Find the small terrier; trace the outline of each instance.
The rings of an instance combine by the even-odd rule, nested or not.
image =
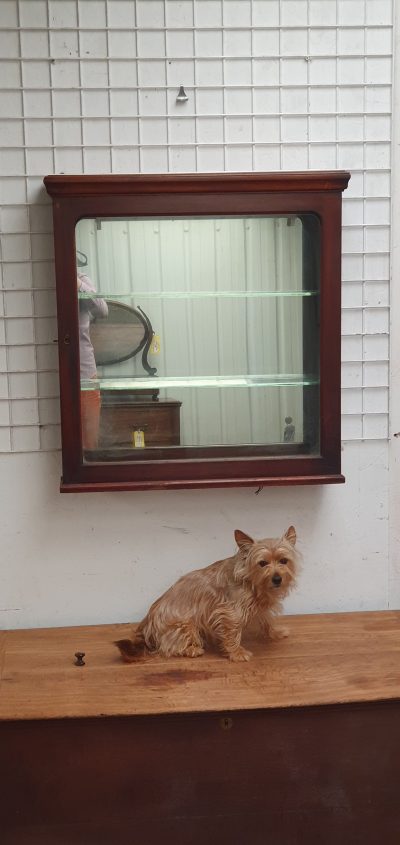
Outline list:
[[[290,526],[281,538],[256,541],[240,530],[234,531],[238,550],[235,555],[183,576],[159,598],[153,604],[145,617],[135,630],[133,640],[125,639],[115,642],[125,662],[133,662],[146,650],[168,657],[176,656],[197,657],[203,654],[205,645],[210,642],[216,644],[225,656],[234,661],[248,661],[252,653],[241,645],[242,634],[251,620],[257,619],[265,636],[271,639],[279,639],[288,635],[288,629],[276,625],[274,618],[281,610],[281,601],[295,584],[297,570],[296,533],[294,526]]]

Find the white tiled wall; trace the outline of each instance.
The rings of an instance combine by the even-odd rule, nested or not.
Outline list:
[[[353,175],[344,202],[343,265],[343,439],[349,440],[388,438],[391,76],[392,72],[392,0],[98,0],[0,0],[0,120],[1,281],[0,298],[0,451],[27,452],[59,448],[59,425],[54,282],[51,211],[41,180],[46,173],[319,169],[349,168]],[[178,86],[184,85],[189,101],[176,104]]]

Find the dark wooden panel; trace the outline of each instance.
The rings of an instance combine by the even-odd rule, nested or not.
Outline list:
[[[2,845],[121,845],[127,843],[146,845],[202,845],[206,841],[220,845],[316,845],[372,845],[398,845],[400,834],[398,787],[400,776],[400,703],[388,703],[221,714],[193,714],[181,716],[12,723],[0,725],[0,787],[2,798]]]
[[[146,446],[177,446],[180,442],[180,409],[181,403],[172,401],[126,402],[121,400],[112,404],[102,404],[99,443],[99,449],[107,447],[132,445],[132,435],[134,429],[142,428],[144,432]]]

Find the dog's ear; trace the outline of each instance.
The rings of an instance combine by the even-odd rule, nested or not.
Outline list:
[[[254,543],[254,541],[251,537],[240,530],[236,529],[234,533],[235,539],[237,544],[239,548],[243,553],[247,554],[250,548]]]
[[[290,526],[287,530],[283,536],[293,547],[295,546],[297,537],[296,535],[296,531],[294,527],[295,526]]]

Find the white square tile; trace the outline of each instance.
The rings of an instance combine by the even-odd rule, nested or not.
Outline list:
[[[51,118],[51,103],[50,92],[46,91],[24,91],[24,109],[25,117],[36,117]]]
[[[342,414],[358,414],[362,413],[362,389],[353,388],[346,390],[342,390],[342,398],[341,400]]]
[[[363,286],[361,282],[352,282],[350,283],[343,283],[342,290],[342,306],[344,309],[349,308],[358,308],[362,307],[363,303]]]
[[[255,57],[260,56],[264,58],[270,58],[273,56],[279,56],[280,52],[280,43],[279,30],[275,29],[253,30],[253,56]]]
[[[362,387],[362,363],[356,363],[352,362],[348,363],[344,362],[342,364],[341,371],[342,387],[343,389],[347,388]]]
[[[58,398],[59,394],[59,377],[57,372],[53,372],[49,373],[48,372],[44,373],[38,373],[38,391],[40,399],[47,398]]]
[[[365,311],[364,328],[366,334],[385,334],[389,332],[389,309],[381,308],[377,308],[375,309],[368,309]]]
[[[47,425],[45,426],[41,426],[40,431],[40,442],[41,450],[50,451],[57,450],[61,448],[61,433],[59,425]]]
[[[0,139],[0,147],[16,147],[24,144],[23,135],[23,122],[18,120],[8,120],[2,122],[2,129]]]
[[[8,378],[7,374],[0,373],[0,400],[7,400],[9,395],[8,380],[9,376]]]
[[[388,28],[371,28],[366,30],[366,53],[371,55],[375,54],[384,54],[391,55],[392,51],[392,30],[389,26]]]
[[[35,332],[36,342],[39,344],[45,344],[54,342],[57,338],[57,323],[56,319],[51,319],[47,318],[37,318],[35,321]]]
[[[365,203],[365,221],[367,224],[390,225],[390,201],[387,199],[368,199]]]
[[[281,5],[281,23],[283,27],[307,26],[308,8],[307,0],[282,0]]]
[[[308,123],[307,118],[295,117],[282,117],[282,141],[295,141],[306,142],[308,139]]]
[[[213,146],[213,147],[198,147],[197,157],[198,169],[203,172],[222,172],[224,169],[224,150],[222,146],[220,147]]]
[[[19,0],[20,27],[30,29],[34,28],[47,27],[47,5],[45,0]]]
[[[196,79],[198,85],[215,85],[222,84],[223,80],[223,64],[222,60],[198,60],[196,62]]]
[[[164,26],[165,22],[164,13],[164,2],[161,0],[154,0],[150,3],[146,0],[136,0],[136,19],[138,28]]]
[[[136,148],[127,147],[118,149],[113,148],[111,151],[112,167],[112,172],[125,173],[134,173],[139,172],[139,150]]]
[[[150,118],[145,120],[140,120],[140,139],[142,144],[156,145],[161,144],[167,144],[167,121],[163,118]]]
[[[7,452],[11,451],[11,436],[9,428],[0,428],[0,452]]]
[[[24,202],[26,201],[26,187],[24,178],[8,178],[6,179],[0,179],[0,202],[6,204],[10,204]]]
[[[368,335],[363,338],[363,356],[364,360],[371,360],[376,361],[381,360],[386,361],[389,357],[389,339],[387,335]]]
[[[309,92],[310,110],[311,113],[319,113],[323,114],[336,111],[336,88],[311,88]]]
[[[254,90],[253,98],[254,110],[255,114],[279,114],[280,109],[279,102],[279,90],[277,89],[260,88]]]
[[[8,117],[22,117],[22,99],[21,92],[10,92],[6,91],[4,92],[0,92],[0,113],[3,118]]]
[[[83,167],[82,150],[78,149],[62,149],[60,148],[55,150],[55,172],[58,173],[72,174],[76,173],[78,174],[83,172]]]
[[[252,150],[251,146],[238,146],[232,147],[226,146],[226,167],[228,171],[252,171]]]
[[[110,144],[110,128],[109,121],[105,119],[106,120],[83,120],[83,144],[89,146],[102,146]]]
[[[303,170],[307,169],[308,163],[308,150],[306,145],[302,146],[282,146],[282,165],[283,169],[292,170]]]
[[[294,55],[298,56],[307,55],[307,51],[308,47],[307,42],[307,31],[300,29],[287,30],[281,29],[281,49],[282,55],[287,56]],[[310,33],[310,41],[311,39],[311,31]]]
[[[234,117],[228,117],[225,122],[225,136],[227,143],[244,143],[252,141],[252,121],[250,118]]]
[[[337,64],[336,59],[328,58],[317,58],[313,56],[308,64],[309,66],[309,79],[311,84],[320,85],[335,85],[337,78]]]
[[[108,53],[110,57],[120,59],[125,59],[129,60],[136,56],[136,41],[135,32],[128,30],[121,32],[116,32],[110,31],[108,34]]]
[[[250,0],[230,0],[230,2],[223,4],[223,22],[225,27],[240,27],[249,26],[251,23],[251,5]]]
[[[33,313],[33,304],[32,297],[30,292],[24,292],[16,291],[14,292],[9,292],[5,294],[5,312],[7,316],[11,318],[18,317],[30,317]],[[27,251],[29,254],[29,244]]]
[[[32,62],[30,61],[22,61],[22,76],[23,86],[26,88],[50,88],[50,66],[48,61],[43,62],[39,61]],[[51,65],[52,69],[55,65]]]
[[[79,0],[78,6],[79,18],[79,26],[82,28],[90,28],[95,22],[97,27],[100,29],[106,26],[106,3],[102,0],[93,0],[89,3],[85,0]]]
[[[391,151],[389,143],[369,143],[366,145],[365,158],[366,167],[372,169],[389,169],[391,161]]]
[[[31,175],[36,175],[43,176],[43,174],[52,174],[54,166],[53,161],[53,151],[48,149],[26,149],[26,158],[27,172]]]
[[[241,59],[232,59],[230,60],[225,60],[224,65],[225,84],[230,85],[240,85],[251,84],[252,80],[252,65],[251,60]]]
[[[252,107],[252,101],[251,90],[249,89],[232,88],[232,89],[225,89],[225,109],[228,114],[239,113],[244,114],[251,113]]]
[[[195,80],[194,76],[195,64],[193,60],[176,60],[167,62],[167,80],[169,85],[176,85],[178,91],[181,84],[184,84],[184,86],[193,85]]]
[[[88,148],[83,150],[84,166],[84,171],[90,173],[107,172],[105,173],[111,172],[111,151],[108,149],[98,149]]]
[[[323,28],[319,29],[311,29],[309,36],[309,51],[311,56],[323,55],[327,56],[336,54],[337,49],[336,30],[334,29],[326,29]],[[304,51],[306,55],[306,47]]]
[[[39,407],[39,417],[41,425],[46,425],[50,424],[59,423],[60,419],[60,409],[59,400],[56,398],[50,398],[48,399],[39,399],[38,405]]]
[[[2,88],[19,88],[21,84],[20,62],[16,61],[2,61]]]
[[[170,142],[180,144],[194,143],[196,139],[196,133],[195,118],[190,118],[174,119],[168,119],[168,130]]]
[[[284,85],[291,84],[299,85],[300,84],[307,84],[307,74],[308,72],[307,67],[308,63],[302,58],[298,59],[285,59],[282,61],[281,80]]]
[[[0,230],[4,233],[10,233],[25,232],[29,231],[29,225],[28,210],[25,208],[17,206],[9,206],[7,207],[0,208],[0,214],[1,226]]]
[[[141,86],[162,86],[166,84],[166,75],[165,60],[141,61],[139,60],[137,64],[138,84]]]
[[[367,387],[388,387],[389,383],[389,367],[388,362],[367,362],[363,364],[364,376],[364,385]]]
[[[221,57],[223,52],[222,31],[218,30],[214,31],[200,31],[195,32],[195,54],[197,58],[206,57]]]
[[[390,141],[391,137],[391,116],[375,115],[372,117],[366,115],[365,122],[365,134],[366,140],[375,140]]]
[[[365,88],[365,110],[368,112],[386,112],[389,114],[391,110],[391,90],[389,86],[380,88],[376,88],[372,86],[371,88]]]
[[[300,113],[304,114],[308,112],[308,94],[306,88],[285,88],[281,90],[281,105],[282,113],[293,114]]]
[[[366,196],[375,197],[390,197],[390,177],[388,173],[365,173],[365,190]]]
[[[108,3],[107,10],[108,28],[115,28],[124,30],[135,26],[136,21],[135,16],[135,3],[127,3],[126,0],[113,0],[113,3]]]
[[[390,272],[390,265],[389,256],[381,255],[367,255],[365,257],[365,278],[373,280],[385,280],[389,278]]]
[[[254,118],[254,140],[259,143],[264,143],[279,142],[280,138],[280,119],[275,117],[260,117],[262,116]]]
[[[350,336],[346,337],[342,337],[342,341],[341,345],[342,349],[342,361],[358,361],[362,359],[362,338],[355,336]]]
[[[85,117],[99,117],[108,116],[109,110],[109,103],[108,92],[100,90],[98,91],[87,90],[82,92],[82,112]],[[121,92],[116,92],[110,91],[111,111],[113,111],[113,102],[115,98],[120,96]],[[125,92],[123,92],[123,96],[125,96]]]
[[[183,30],[170,30],[166,32],[167,50],[168,57],[189,57],[194,56],[194,41],[193,32],[190,30],[187,31]]]
[[[132,117],[137,114],[138,107],[136,91],[110,91],[110,106],[112,117]],[[145,93],[149,96],[148,92]]]
[[[342,58],[338,60],[338,74],[337,78],[339,84],[347,85],[351,84],[364,83],[364,58]]]
[[[11,30],[5,30],[2,32],[0,32],[0,54],[3,59],[11,58],[11,59],[19,57],[19,46],[18,33]]]
[[[12,433],[13,452],[32,452],[40,449],[40,443],[39,428],[33,425],[31,426],[14,426]]]
[[[22,319],[9,320],[7,321],[6,330],[6,337],[7,343],[11,345],[16,344],[29,344],[34,342],[34,321],[30,318]]]
[[[18,27],[18,9],[14,1],[15,0],[3,0],[2,7],[2,26],[9,28]]]
[[[191,2],[182,2],[182,0],[169,0],[165,7],[166,19],[166,26],[170,28],[177,27],[193,27],[193,6]]]
[[[355,113],[363,112],[364,108],[364,88],[360,87],[343,87],[338,89],[338,111],[344,113],[348,112]]]
[[[4,400],[0,400],[0,427],[9,426],[10,422],[10,418],[8,401]]]
[[[79,56],[78,37],[78,33],[75,31],[61,30],[63,31],[50,30],[50,54],[53,59],[59,59],[77,57]]]
[[[354,440],[361,440],[363,431],[363,422],[361,414],[353,414],[348,416],[342,416],[341,431],[342,442]]]
[[[0,174],[6,176],[12,173],[16,175],[24,175],[25,171],[25,159],[23,150],[3,149],[0,152]]]
[[[385,83],[390,85],[392,77],[392,61],[390,57],[386,58],[369,58],[366,62],[366,82],[372,84]]]
[[[343,230],[342,237],[342,248],[344,253],[352,253],[356,252],[358,253],[363,252],[364,236],[363,229],[355,227],[351,229],[347,229]]]
[[[344,226],[351,225],[362,225],[364,222],[364,203],[361,199],[349,201],[345,193],[342,208],[342,221]]]
[[[364,437],[367,439],[388,439],[388,421],[387,412],[384,414],[375,414],[372,416],[364,416]]]
[[[32,267],[33,285],[35,287],[55,287],[55,273],[54,264],[52,258],[52,250],[47,258],[47,260],[36,260]]]
[[[55,117],[62,117],[66,118],[75,117],[79,117],[81,109],[80,102],[80,95],[79,91],[53,91],[53,113]]]
[[[392,0],[368,0],[366,7],[366,22],[370,25],[377,25],[392,24],[392,17],[393,5]]]
[[[257,85],[279,85],[279,59],[260,59],[253,59],[253,82]]]
[[[2,256],[4,261],[22,261],[30,259],[30,239],[28,234],[3,234],[1,238]]]
[[[251,30],[242,29],[240,30],[224,30],[223,35],[223,51],[225,56],[238,56],[242,57],[251,56],[252,49],[251,42]]]
[[[113,145],[134,145],[138,143],[138,119],[128,119],[115,119],[111,120],[111,141]]]
[[[140,154],[141,172],[149,172],[162,173],[168,171],[168,157],[166,148],[160,147],[158,148],[142,148]]]
[[[364,30],[361,28],[350,28],[348,29],[338,29],[338,53],[344,55],[348,54],[355,55],[357,54],[364,55],[365,45]]]
[[[89,62],[81,62],[81,80],[82,86],[90,88],[98,88],[107,87],[109,83],[108,66],[106,61],[93,61]],[[117,82],[110,79],[110,84],[118,84]],[[136,76],[135,79],[132,84],[136,84]],[[111,69],[115,64],[111,63]]]
[[[362,256],[352,255],[346,255],[342,257],[342,281],[355,281],[363,279],[363,260]]]
[[[389,252],[390,246],[390,229],[388,226],[384,227],[369,227],[367,226],[365,230],[365,247],[367,252]]]
[[[218,27],[222,25],[222,5],[221,0],[198,0],[194,5],[195,25],[199,27]]]
[[[196,113],[205,115],[218,113],[220,115],[223,111],[223,95],[222,90],[217,89],[215,90],[206,89],[202,90],[197,90],[196,95]]]
[[[107,37],[105,32],[95,30],[91,31],[80,30],[79,33],[80,57],[85,58],[89,58],[106,57],[108,52],[107,47]]]
[[[337,169],[337,151],[335,145],[320,144],[312,144],[309,149],[309,168],[316,170],[322,170]]]
[[[148,90],[139,91],[139,115],[166,115],[166,96],[165,91],[161,91],[154,89],[146,89]],[[115,112],[125,115],[134,114],[133,110],[127,107],[119,111]]]
[[[169,152],[169,170],[172,172],[196,172],[196,154],[194,148],[179,147],[171,148]]]
[[[68,120],[54,120],[54,141],[57,146],[74,146],[82,144],[82,124],[80,120],[75,120],[72,119]]]
[[[364,305],[372,307],[377,307],[382,306],[389,307],[390,303],[389,293],[390,291],[389,281],[366,281],[364,284]]]
[[[10,395],[10,399],[29,399],[37,397],[37,380],[36,373],[18,373],[9,375]]]
[[[50,344],[48,345],[44,345],[37,347],[37,367],[38,371],[45,369],[58,369],[58,361],[57,344]]]
[[[364,166],[364,148],[362,144],[348,144],[338,148],[338,167],[342,169],[349,169],[351,170],[356,169],[361,170]]]
[[[313,26],[323,26],[336,25],[337,4],[336,0],[322,0],[309,0],[308,7],[309,5],[309,23]]]
[[[363,25],[365,18],[365,4],[364,0],[338,0],[338,22],[340,25],[351,26],[353,25],[358,26]]]
[[[52,122],[49,120],[37,120],[35,121],[27,119],[25,122],[25,140],[27,146],[38,147],[45,147],[53,143]]]
[[[152,57],[155,58],[159,58],[165,56],[165,39],[164,32],[158,31],[137,31],[137,52],[139,57],[148,58]]]
[[[280,4],[279,0],[253,0],[252,6],[253,22],[253,26],[266,27],[278,26],[280,22]]]
[[[21,346],[19,347],[9,347],[8,352],[9,371],[12,372],[34,371],[36,368],[35,346]]]
[[[216,118],[208,117],[204,117],[202,118],[197,118],[197,138],[199,143],[207,143],[218,144],[223,142],[224,136],[224,123],[223,118],[215,117]]]
[[[363,412],[367,414],[384,414],[388,412],[388,388],[365,388],[363,392]]]
[[[32,264],[29,262],[16,262],[8,264],[3,261],[3,284],[5,288],[15,289],[16,288],[28,288],[32,286]]]
[[[324,116],[325,117],[311,117],[309,121],[310,141],[336,141],[336,118]]]
[[[342,141],[355,141],[364,139],[364,118],[361,116],[338,116],[338,139]]]

